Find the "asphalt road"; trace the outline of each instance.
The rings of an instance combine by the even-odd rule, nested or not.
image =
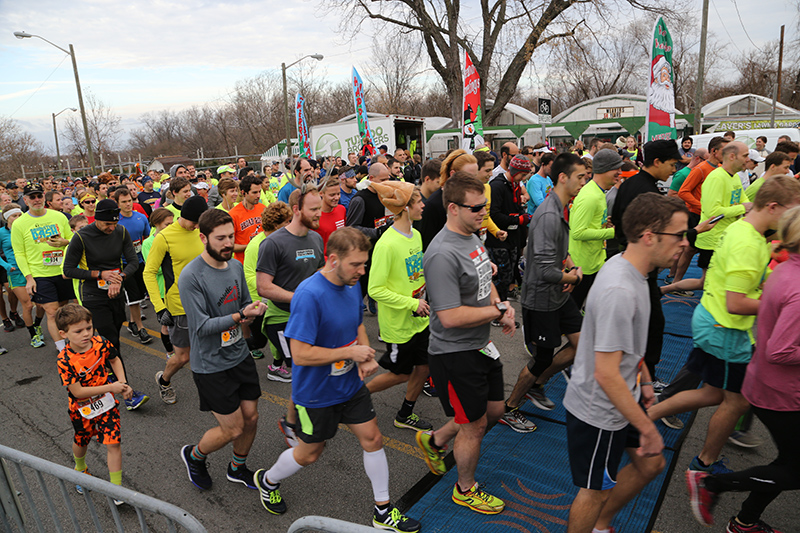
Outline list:
[[[228,482],[224,476],[231,452],[230,446],[210,456],[209,461],[214,487],[203,493],[190,484],[178,453],[184,444],[194,444],[214,422],[212,415],[199,412],[196,389],[187,368],[173,379],[179,399],[174,406],[160,402],[154,380],[155,373],[164,367],[164,352],[158,339],[143,347],[123,329],[123,355],[131,385],[151,396],[151,401],[135,412],[122,411],[123,486],[172,503],[195,515],[210,532],[256,531],[285,532],[293,521],[305,515],[324,515],[363,524],[370,524],[372,493],[364,471],[361,451],[354,435],[342,430],[327,446],[319,462],[308,467],[284,482],[281,488],[289,510],[282,516],[269,515],[261,506],[256,492]],[[0,357],[0,443],[64,465],[72,466],[72,429],[67,413],[66,393],[58,382],[53,341],[43,348],[32,350],[26,330],[0,334],[0,342],[10,352]],[[380,427],[384,435],[390,470],[390,491],[395,502],[429,472],[416,447],[413,431],[393,428],[391,422],[402,401],[405,388],[399,387],[373,396]],[[291,386],[266,380],[267,359],[257,361],[263,393],[259,406],[259,431],[247,463],[251,469],[268,468],[286,447],[276,423],[288,404]],[[700,414],[685,443],[654,530],[663,533],[708,531],[691,518],[682,472],[700,448],[710,410]],[[763,519],[785,533],[800,533],[800,499],[796,493],[786,493],[769,507]],[[495,328],[492,333],[505,365],[506,390],[510,392],[520,368],[527,361],[520,334],[508,339]],[[776,455],[770,442],[752,451],[726,445],[725,452],[734,470],[768,462]],[[439,401],[422,395],[415,411],[437,427],[445,421]],[[86,460],[91,472],[107,479],[104,448],[93,441]],[[736,511],[744,495],[724,495],[716,513],[718,521],[724,524]],[[373,346],[377,346],[377,319],[367,313],[364,321]],[[122,506],[121,513],[126,522],[135,520],[135,512]],[[156,324],[151,307],[144,322],[152,331]],[[766,431],[757,423],[756,430],[766,438]],[[722,524],[713,531],[725,531]]]

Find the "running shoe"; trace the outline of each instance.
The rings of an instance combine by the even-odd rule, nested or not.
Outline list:
[[[149,400],[149,396],[146,395],[138,391],[134,391],[131,399],[124,400],[126,408],[129,411],[136,410]]]
[[[663,391],[669,384],[662,381],[658,379],[653,379],[652,384],[653,390],[655,394],[661,394]]]
[[[676,295],[674,296],[689,298],[694,297],[694,292],[689,290],[676,290],[678,291],[674,291],[670,294]]]
[[[265,468],[256,472],[254,476],[256,487],[259,491],[260,499],[263,506],[267,511],[273,514],[279,515],[286,512],[286,505],[281,496],[279,489],[280,484],[276,484],[274,488],[269,488],[264,479],[266,472]]]
[[[380,514],[376,508],[373,512],[373,527],[380,530],[393,531],[399,533],[417,533],[421,528],[420,522],[404,515],[395,507],[390,505],[386,513]]]
[[[161,379],[163,375],[163,371],[158,371],[155,376],[155,380],[159,388],[160,397],[164,403],[169,404],[174,404],[177,400],[175,391],[171,383],[165,386],[161,384]]]
[[[271,364],[268,368],[268,380],[276,381],[286,383],[291,383],[291,370],[286,367],[285,365],[277,366]]]
[[[138,330],[138,336],[140,344],[147,344],[151,342],[152,340],[152,335],[151,337],[144,327]]]
[[[548,398],[545,393],[543,385],[535,385],[526,393],[525,397],[529,399],[538,408],[544,410],[549,411],[555,408],[555,403]]]
[[[423,392],[426,396],[431,397],[438,397],[438,393],[435,387],[433,386],[431,378],[428,378],[423,385]]]
[[[8,353],[8,349],[4,348],[5,347],[0,346],[0,355],[2,355]]]
[[[394,426],[398,428],[402,428],[414,430],[414,431],[421,430],[425,431],[433,429],[433,425],[422,419],[416,414],[413,413],[404,419],[399,418],[399,416],[394,419]]]
[[[252,350],[250,353],[251,357],[256,360],[263,359],[264,357],[264,353],[260,350]]]
[[[509,301],[519,301],[521,292],[519,286],[517,286],[512,289],[510,289],[508,293],[507,298]]]
[[[687,470],[686,475],[686,481],[689,494],[692,511],[697,521],[701,524],[706,526],[710,526],[714,525],[713,511],[717,500],[717,495],[705,488],[703,481],[710,473],[699,471]]]
[[[10,318],[15,324],[17,328],[23,328],[25,327],[25,323],[22,317],[17,313],[13,312],[9,314]]]
[[[377,315],[377,305],[375,300],[368,296],[367,299],[367,305],[370,313],[374,314],[372,315]]]
[[[227,480],[231,482],[244,484],[249,489],[257,490],[254,480],[254,472],[249,469],[244,465],[233,471],[232,465],[229,462],[227,472]]]
[[[41,325],[34,325],[34,329],[36,336],[37,334],[40,338],[44,339],[43,332]]]
[[[83,495],[84,493],[84,489],[81,485],[77,484],[75,486],[77,494]],[[88,470],[88,468],[87,468],[82,471],[78,471],[86,475],[91,475]]]
[[[127,326],[127,329],[131,335],[131,336],[136,337],[140,336],[139,335],[139,330],[135,323],[133,322],[129,322]]]
[[[477,482],[463,495],[456,484],[452,492],[452,500],[457,504],[465,506],[476,512],[484,514],[497,514],[503,511],[505,506],[503,501],[483,491]]]
[[[726,529],[726,533],[783,533],[775,529],[760,520],[754,524],[747,526],[738,523],[734,517],[732,517],[729,522]]]
[[[705,467],[701,466],[699,461],[699,457],[695,456],[691,462],[687,471],[697,471],[715,475],[719,475],[723,474],[732,473],[733,471],[726,466],[727,462],[727,458],[723,457],[717,461]]]
[[[431,444],[434,434],[430,431],[418,431],[416,434],[416,442],[420,448],[425,453],[424,458],[431,472],[435,475],[440,476],[446,473],[446,467],[444,463],[444,459],[446,452],[444,448],[438,449]]]
[[[39,348],[43,346],[45,346],[45,342],[40,335],[36,334],[31,338],[30,345],[34,348]]]
[[[572,368],[571,366],[561,371],[561,373],[567,383],[569,383],[571,378],[571,372]]]
[[[728,439],[731,443],[744,448],[752,448],[757,447],[763,444],[763,440],[750,432],[744,431],[734,431],[729,437]]]
[[[10,319],[5,319],[3,320],[4,330],[6,332],[12,332],[16,329],[14,325]]]
[[[206,490],[211,488],[213,481],[208,472],[206,461],[197,461],[191,457],[191,453],[194,447],[193,445],[185,445],[181,451],[181,458],[187,468],[187,472],[190,480],[195,486],[202,490]]]
[[[121,500],[115,499],[111,500],[113,501],[114,505],[118,507],[124,504],[125,502]]]
[[[286,443],[288,447],[292,448],[296,447],[299,443],[298,439],[295,433],[295,426],[288,423],[283,415],[279,420],[279,428],[281,432],[284,436]]]
[[[139,306],[140,304],[140,309],[143,310],[148,308],[148,305],[146,301],[145,300],[141,300]]]
[[[672,429],[679,430],[684,429],[684,422],[675,415],[670,415],[672,416],[663,417],[660,419],[664,425]]]
[[[513,430],[519,433],[527,433],[535,431],[537,427],[534,423],[527,419],[519,410],[519,408],[514,408],[503,414],[499,421],[500,422],[508,426]]]
[[[674,279],[674,276],[668,275],[666,275],[664,279],[665,283],[665,284],[669,284],[673,283]]]

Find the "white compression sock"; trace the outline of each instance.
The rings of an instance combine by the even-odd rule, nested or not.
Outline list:
[[[363,452],[363,458],[365,470],[371,482],[375,501],[380,502],[389,500],[389,473],[388,464],[384,449],[373,452]]]
[[[293,448],[289,448],[282,453],[274,465],[266,472],[264,481],[269,480],[269,482],[276,484],[298,472],[303,467],[297,463],[293,456]]]

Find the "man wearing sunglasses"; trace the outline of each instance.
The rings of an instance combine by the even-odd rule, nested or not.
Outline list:
[[[56,310],[75,297],[71,281],[62,277],[62,266],[65,250],[73,235],[66,217],[61,212],[46,209],[43,187],[36,182],[28,182],[24,188],[25,201],[29,207],[28,212],[19,217],[12,226],[11,237],[16,260],[21,273],[26,277],[26,290],[34,302],[42,306],[47,316],[49,332],[59,353],[64,347],[65,341],[61,339],[55,321]],[[36,318],[34,322],[36,334],[42,337],[40,318]]]

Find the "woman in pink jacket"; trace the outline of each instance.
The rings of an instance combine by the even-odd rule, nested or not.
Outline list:
[[[710,475],[691,472],[686,475],[703,476],[699,490],[691,495],[693,511],[698,520],[708,525],[713,525],[713,508],[719,495],[725,491],[750,492],[738,515],[730,520],[727,531],[731,533],[780,533],[760,520],[762,512],[783,490],[800,490],[800,207],[794,207],[786,212],[780,220],[778,234],[782,248],[789,252],[789,259],[778,265],[766,283],[759,307],[757,325],[756,350],[748,366],[741,392],[752,405],[754,413],[767,427],[778,449],[778,456],[772,463],[729,474]]]

